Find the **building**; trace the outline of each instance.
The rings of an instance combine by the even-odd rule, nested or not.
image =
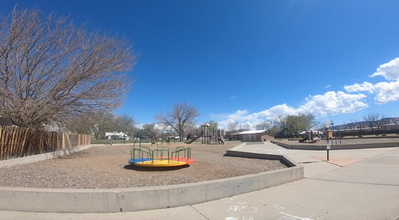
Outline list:
[[[130,137],[129,136],[122,132],[117,132],[113,131],[115,132],[105,132],[105,136],[107,140],[129,140],[132,138]]]
[[[230,140],[240,140],[239,137],[240,139],[239,134],[243,131],[240,131],[236,132],[229,132],[225,135],[225,139]]]
[[[274,134],[265,130],[254,130],[252,131],[244,131],[239,133],[238,135],[241,142],[260,142],[274,140]]]

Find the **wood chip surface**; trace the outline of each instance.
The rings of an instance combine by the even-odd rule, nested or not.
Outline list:
[[[268,160],[232,157],[224,156],[226,150],[241,143],[239,142],[235,142],[224,145],[208,145],[196,144],[188,145],[179,143],[168,145],[163,145],[173,149],[178,146],[190,147],[194,163],[187,167],[176,169],[143,168],[131,165],[128,162],[132,145],[97,146],[69,155],[54,159],[23,165],[21,165],[0,169],[0,187],[9,187],[46,188],[77,189],[100,189],[123,188],[170,185],[199,182],[218,179],[245,175],[286,168],[286,166],[277,160]],[[155,149],[156,145],[150,148]]]

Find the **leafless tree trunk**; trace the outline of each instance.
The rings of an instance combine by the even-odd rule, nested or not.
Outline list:
[[[116,122],[117,130],[120,132],[122,132],[127,135],[132,137],[135,135],[136,129],[134,125],[135,124],[134,119],[130,116],[125,114],[116,117]],[[125,136],[124,139],[124,143],[126,139],[126,137]]]
[[[374,125],[377,126],[378,126],[378,121],[380,118],[380,114],[378,113],[369,113],[369,114],[362,116],[364,120],[364,121],[368,123],[372,130],[373,132],[374,130]]]
[[[142,127],[142,129],[147,129],[154,133],[156,138],[162,137],[162,130],[161,130],[155,126],[157,125],[153,123],[147,123],[149,124],[144,124]]]
[[[357,125],[357,124],[359,120],[357,119],[350,118],[349,120],[351,123],[351,127],[353,138],[355,137],[355,133]]]
[[[210,126],[210,131],[212,131],[213,132],[218,130],[218,125],[219,127],[218,123],[212,120],[207,122]]]
[[[228,128],[227,129],[232,132],[235,132],[239,130],[239,123],[234,121],[230,121],[228,124]]]
[[[180,142],[182,139],[185,135],[185,132],[188,127],[194,124],[195,124],[195,118],[199,116],[200,116],[200,114],[197,109],[196,107],[190,106],[185,103],[174,103],[173,106],[172,110],[169,111],[164,115],[161,110],[158,115],[155,115],[155,119],[158,123],[162,123],[163,125],[172,127],[179,135]]]
[[[256,130],[268,130],[272,128],[272,122],[270,121],[265,121],[259,124],[256,124],[255,126]]]
[[[251,130],[251,126],[249,124],[243,123],[245,124],[240,124],[239,127],[239,129],[243,131],[247,131]]]
[[[109,36],[109,33],[102,34],[98,31],[90,32],[85,31],[82,25],[76,26],[65,17],[57,18],[52,14],[45,18],[41,17],[42,12],[36,9],[26,10],[17,10],[15,7],[11,14],[5,17],[0,17],[0,115],[12,119],[18,126],[27,127],[33,127],[41,124],[56,123],[63,124],[73,117],[99,110],[112,110],[120,105],[132,82],[127,76],[127,72],[132,69],[136,56],[128,42],[124,39],[120,39],[116,36]]]
[[[116,121],[117,117],[113,114],[108,112],[100,111],[99,112],[95,112],[91,114],[83,115],[79,117],[75,118],[68,123],[68,127],[73,131],[75,131],[79,133],[83,132],[87,134],[88,133],[94,135],[95,139],[98,140],[104,137],[106,131],[110,131],[108,132],[116,131],[117,127]]]
[[[386,120],[387,116],[386,114],[381,114],[380,119],[377,124],[378,128],[378,129],[385,128],[386,131],[386,126],[387,122]]]

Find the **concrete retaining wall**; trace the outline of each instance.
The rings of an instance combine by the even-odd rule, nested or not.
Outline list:
[[[230,150],[232,149],[228,150],[227,151],[226,156],[235,156],[240,157],[255,158],[262,159],[275,160],[279,160],[287,166],[292,168],[293,167],[301,167],[301,165],[287,156],[286,155],[268,154],[261,154],[249,152],[241,151]]]
[[[0,161],[0,168],[4,167],[8,167],[16,165],[28,164],[30,163],[42,161],[44,160],[57,158],[66,155],[80,151],[91,147],[93,145],[83,145],[85,146],[74,147],[52,152],[41,154],[23,157],[5,160]]]
[[[225,154],[229,156],[235,156],[270,159],[279,159],[292,167],[285,169],[278,170],[243,176],[195,183],[166,186],[114,189],[46,189],[22,188],[0,187],[0,210],[9,211],[52,212],[85,213],[101,213],[158,209],[195,204],[214,200],[259,190],[290,182],[304,178],[304,168],[300,165],[288,158],[280,155],[270,155],[241,152],[231,149]]]
[[[0,188],[0,210],[13,211],[52,212],[85,213],[101,213],[127,211],[133,211],[174,207],[195,204],[219,199],[250,192],[294,181],[303,178],[303,167],[293,167],[288,169],[266,172],[264,173],[197,183],[176,185],[160,187],[150,187],[119,189],[89,190],[47,189],[7,188]]]

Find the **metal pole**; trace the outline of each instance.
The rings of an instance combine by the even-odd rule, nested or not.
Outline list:
[[[327,149],[327,161],[329,161],[329,149]]]
[[[327,154],[327,161],[329,161],[329,151],[331,147],[330,141],[328,139],[327,142],[326,148]]]

